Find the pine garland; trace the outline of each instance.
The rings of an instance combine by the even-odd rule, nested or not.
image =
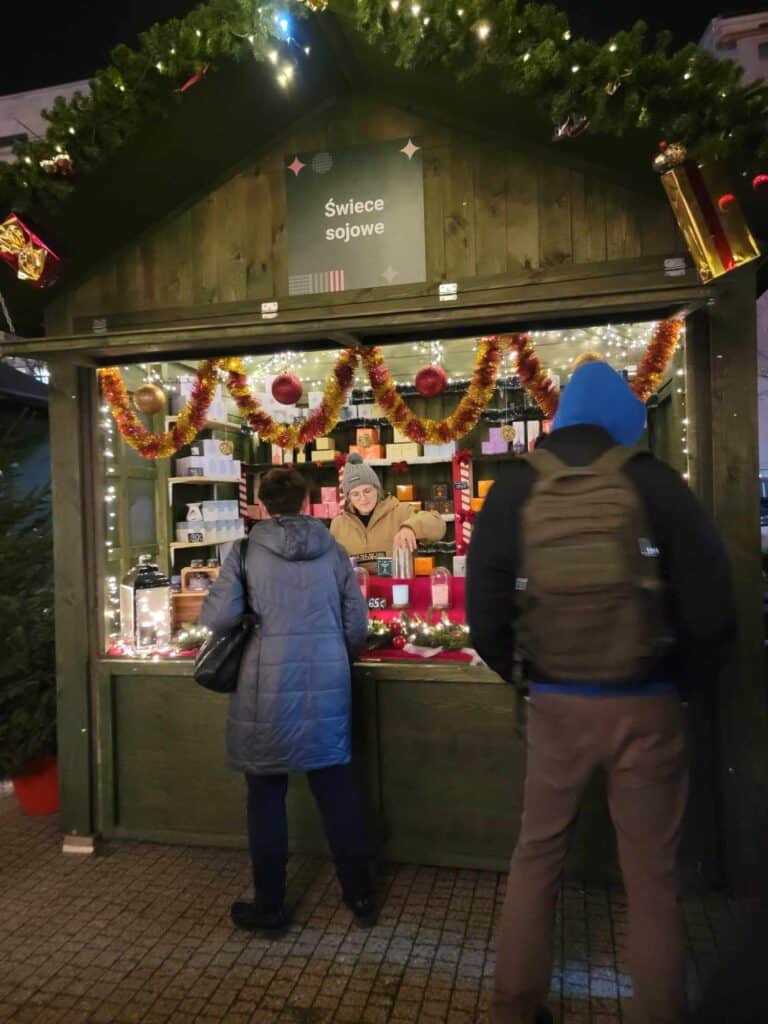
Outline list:
[[[768,85],[742,85],[740,67],[689,44],[674,52],[667,32],[650,41],[642,21],[603,44],[571,36],[566,15],[552,5],[518,0],[449,0],[357,0],[353,3],[338,0],[338,13],[404,68],[443,67],[460,78],[492,75],[501,91],[541,103],[564,137],[585,128],[618,139],[642,128],[654,130],[659,138],[685,142],[696,159],[729,159],[743,172],[764,171],[768,165]],[[146,125],[169,114],[184,97],[183,87],[192,77],[214,72],[222,62],[250,57],[301,71],[304,51],[279,25],[281,15],[295,19],[323,6],[322,0],[286,0],[277,7],[273,0],[208,0],[182,18],[159,23],[142,35],[136,51],[122,44],[112,50],[110,66],[95,74],[89,95],[57,100],[45,115],[50,125],[46,138],[16,145],[16,161],[0,165],[0,210],[53,212],[83,177],[99,168]],[[73,176],[46,172],[40,163],[54,161],[57,155],[68,155]]]
[[[70,101],[59,96],[44,115],[50,126],[45,137],[15,145],[15,162],[0,165],[0,210],[53,212],[71,193],[80,179],[97,169],[149,124],[168,115],[185,98],[182,89],[192,76],[215,72],[216,67],[224,62],[251,57],[260,62],[272,62],[277,54],[282,66],[298,62],[304,55],[294,39],[287,39],[278,22],[279,17],[303,18],[309,11],[300,0],[285,0],[278,5],[272,0],[207,0],[183,18],[157,23],[140,36],[137,50],[120,43],[112,52],[110,65],[94,74],[88,95],[77,93]],[[71,157],[72,176],[46,173],[41,164],[63,153]]]
[[[660,138],[685,142],[696,159],[732,159],[743,170],[763,169],[768,161],[768,85],[741,85],[741,68],[733,62],[717,58],[692,43],[672,52],[670,32],[649,41],[645,24],[641,21],[602,44],[571,35],[566,14],[551,5],[515,0],[464,0],[460,3],[430,0],[419,3],[417,18],[410,3],[401,2],[395,11],[390,0],[358,0],[355,19],[369,41],[391,53],[399,66],[410,69],[441,65],[462,78],[492,73],[505,93],[532,99],[547,106],[553,125],[588,121],[592,131],[619,138],[644,127],[655,130]]]

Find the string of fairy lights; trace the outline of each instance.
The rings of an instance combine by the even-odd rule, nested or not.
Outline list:
[[[555,331],[539,330],[529,332],[542,360],[557,383],[566,383],[570,367],[582,352],[591,350],[601,354],[613,366],[631,378],[655,328],[655,323],[605,324],[604,325]],[[114,570],[120,545],[119,530],[120,469],[118,445],[123,444],[107,404],[99,406],[100,448],[104,474],[103,503],[105,560],[111,571],[105,578],[104,604],[105,632],[109,642],[118,640],[120,635],[119,610],[120,581]],[[397,387],[410,387],[413,382],[412,372],[422,363],[441,365],[449,374],[448,383],[459,384],[468,379],[478,341],[462,342],[458,339],[448,344],[440,340],[427,340],[387,346],[388,361],[398,368],[396,383]],[[321,389],[337,355],[337,350],[307,351],[286,350],[263,356],[249,356],[244,360],[249,381],[254,390],[265,387],[270,378],[287,371],[297,375],[307,390]],[[682,474],[686,480],[690,478],[690,423],[686,401],[685,336],[683,331],[671,378],[671,386],[681,414],[680,446]],[[178,380],[166,375],[168,367],[161,364],[141,364],[133,369],[135,381],[160,385],[166,392],[178,390]],[[509,383],[517,373],[513,353],[505,353],[500,370],[500,384],[503,402],[509,403]],[[363,371],[358,371],[357,384],[364,389],[370,386]],[[180,648],[198,638],[189,633],[180,640]],[[298,409],[297,416],[306,414]]]
[[[114,555],[118,533],[117,492],[118,465],[116,444],[120,443],[117,438],[115,424],[108,405],[102,404],[100,408],[100,426],[102,437],[101,454],[104,471],[103,525],[105,540],[106,562],[111,565]],[[108,574],[105,578],[104,608],[106,637],[110,640],[116,638],[119,625],[119,581],[116,575]]]

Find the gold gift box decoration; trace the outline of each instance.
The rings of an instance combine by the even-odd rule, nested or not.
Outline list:
[[[661,175],[661,182],[702,282],[706,283],[759,257],[760,251],[748,227],[737,199],[729,189],[722,169],[716,164],[700,165],[687,158],[685,147],[678,143],[665,148],[654,160],[654,167]]]

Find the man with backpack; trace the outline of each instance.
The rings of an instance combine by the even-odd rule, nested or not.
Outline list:
[[[641,1024],[680,1024],[686,1007],[682,925],[676,861],[688,791],[688,770],[680,694],[713,684],[728,655],[736,631],[727,558],[714,525],[679,475],[648,453],[633,450],[645,427],[645,409],[620,375],[603,361],[591,361],[577,368],[562,396],[553,431],[534,452],[509,464],[494,485],[475,524],[468,558],[467,611],[473,645],[490,666],[511,682],[521,662],[530,686],[527,769],[521,830],[511,864],[499,935],[493,1004],[493,1024],[545,1024],[553,1019],[544,1005],[550,982],[552,922],[571,829],[588,780],[602,766],[628,900],[628,960]]]

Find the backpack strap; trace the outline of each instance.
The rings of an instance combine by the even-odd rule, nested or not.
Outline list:
[[[541,447],[520,457],[528,462],[542,479],[551,479],[562,475],[612,474],[621,470],[623,466],[641,453],[636,448],[618,445],[614,445],[606,451],[593,462],[582,466],[571,466],[564,462],[550,451]]]
[[[551,452],[543,448],[540,448],[523,454],[520,458],[530,464],[540,479],[550,479],[566,473],[572,468]]]
[[[600,474],[611,474],[621,471],[623,467],[640,453],[638,448],[619,445],[614,445],[601,455],[591,464],[590,468],[592,472]]]

